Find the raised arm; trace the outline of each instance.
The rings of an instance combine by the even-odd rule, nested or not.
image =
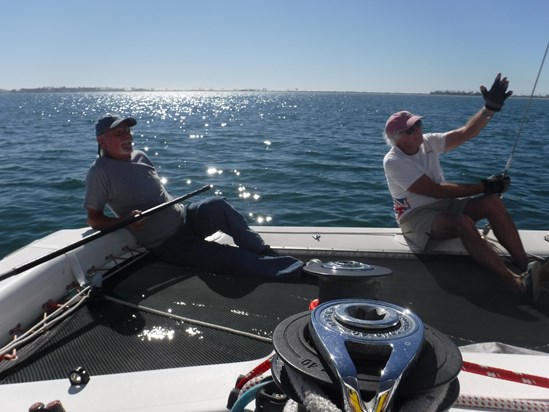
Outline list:
[[[485,86],[480,86],[481,93],[485,102],[485,106],[467,121],[465,125],[460,128],[451,131],[447,133],[445,151],[449,151],[457,147],[478,135],[482,129],[486,126],[494,114],[502,109],[505,100],[512,95],[512,91],[507,91],[509,80],[505,77],[501,78],[501,73],[498,73],[489,91]]]

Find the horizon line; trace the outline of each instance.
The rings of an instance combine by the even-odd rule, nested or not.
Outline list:
[[[246,88],[224,89],[226,88],[203,88],[183,89],[169,88],[159,89],[153,88],[123,87],[113,87],[81,86],[74,87],[58,86],[44,86],[39,87],[12,89],[4,89],[0,88],[0,93],[28,93],[39,92],[43,93],[52,92],[145,92],[296,92],[319,93],[350,93],[381,94],[401,94],[424,95],[445,95],[468,96],[480,96],[481,92],[446,90],[436,90],[428,92],[399,92],[377,91],[328,90],[312,90],[295,88],[291,89]],[[527,97],[548,98],[549,94],[544,95],[540,94],[530,95],[520,94],[516,94],[515,97]]]

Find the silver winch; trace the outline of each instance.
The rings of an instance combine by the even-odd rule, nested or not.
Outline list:
[[[305,380],[309,380],[324,389],[331,400],[343,410],[358,412],[386,412],[396,410],[409,397],[446,385],[453,388],[443,403],[445,407],[454,403],[459,391],[457,376],[461,367],[461,355],[458,349],[446,336],[424,324],[419,317],[407,309],[389,303],[365,299],[342,299],[322,303],[311,312],[300,313],[285,320],[274,331],[273,339],[276,355],[272,365],[272,373],[276,383],[286,394],[299,403],[299,396],[292,387],[293,376],[298,375]]]
[[[330,300],[346,298],[358,298],[379,299],[378,293],[379,281],[383,278],[392,274],[391,270],[387,268],[368,264],[352,260],[347,260],[323,262],[318,259],[314,259],[305,264],[304,271],[310,275],[318,277],[319,295],[320,302],[325,302]]]

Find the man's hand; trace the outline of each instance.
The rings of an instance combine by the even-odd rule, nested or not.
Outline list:
[[[482,183],[484,184],[484,194],[502,193],[508,190],[511,183],[510,176],[502,174],[497,175],[492,175],[486,179],[482,179]]]
[[[137,230],[142,230],[144,227],[146,218],[142,218],[129,225],[132,229]],[[142,211],[138,210],[133,210],[130,215],[135,217],[136,216],[142,213]]]
[[[500,111],[504,104],[504,102],[508,97],[512,95],[513,91],[507,91],[509,83],[508,79],[505,76],[502,80],[501,73],[498,73],[489,91],[487,90],[485,86],[480,86],[480,88],[483,98],[485,101],[485,108],[491,111],[495,112]]]

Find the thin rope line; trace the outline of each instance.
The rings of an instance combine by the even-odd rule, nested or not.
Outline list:
[[[523,116],[512,150],[508,159],[505,167],[504,174],[507,175],[511,165],[513,155],[517,146],[520,136],[526,120],[527,114],[530,108],[538,81],[540,77],[549,48],[549,41],[545,50],[545,51],[533,88],[523,115]]]
[[[549,48],[549,40],[540,66],[538,72],[533,88],[523,115],[523,117],[515,140],[511,151],[505,166],[503,173],[504,176],[507,176],[512,162],[513,155],[518,144],[519,139],[524,125],[526,120],[527,114],[531,105],[537,84],[545,61]],[[482,233],[482,237],[486,237],[490,231],[491,227],[490,223],[486,223]],[[503,198],[503,193],[500,193],[500,198]]]

